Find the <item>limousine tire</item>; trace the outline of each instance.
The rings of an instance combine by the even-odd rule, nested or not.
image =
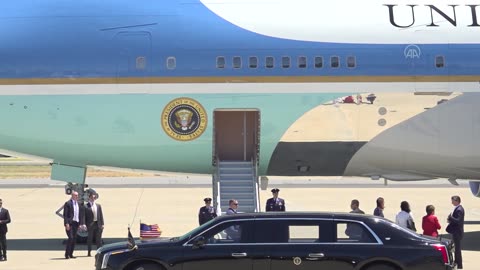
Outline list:
[[[397,270],[398,268],[391,265],[385,264],[374,264],[369,266],[365,268],[363,269],[365,270]]]
[[[129,270],[163,270],[163,269],[160,265],[153,263],[139,263],[141,264],[137,264],[132,267],[129,268]]]

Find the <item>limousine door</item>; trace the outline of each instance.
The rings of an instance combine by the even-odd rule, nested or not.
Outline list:
[[[270,256],[270,269],[277,270],[291,269],[302,270],[337,269],[335,259],[332,255],[334,251],[333,236],[333,221],[325,220],[297,220],[293,219],[289,220],[256,220],[255,240],[260,242],[267,251]]]
[[[184,252],[182,262],[182,270],[253,270],[269,270],[267,263],[263,264],[257,262],[262,258],[266,259],[265,254],[262,254],[263,250],[256,248],[252,242],[252,232],[253,224],[245,221],[233,221],[220,224],[201,234],[190,241],[184,247]]]

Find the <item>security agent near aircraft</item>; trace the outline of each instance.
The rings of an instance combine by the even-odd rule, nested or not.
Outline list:
[[[274,4],[267,0],[249,1],[221,0],[127,1],[49,1],[35,2],[20,0],[0,4],[1,61],[0,66],[0,148],[15,152],[52,159],[52,179],[84,184],[87,165],[195,173],[211,173],[232,170],[228,165],[250,166],[254,175],[289,175],[293,176],[348,175],[397,180],[420,180],[441,177],[480,180],[480,145],[477,138],[480,133],[480,73],[480,39],[476,5],[463,0],[454,0],[444,3],[416,0],[404,6],[387,0],[358,1],[346,0],[330,2],[285,0]],[[345,96],[357,97],[356,105],[341,103]],[[471,181],[473,194],[480,197],[479,182]],[[371,93],[377,97],[375,102],[364,102]]]

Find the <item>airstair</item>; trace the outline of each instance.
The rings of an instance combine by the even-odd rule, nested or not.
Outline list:
[[[224,213],[229,209],[229,200],[234,199],[238,201],[238,212],[260,212],[259,199],[259,185],[255,162],[251,161],[219,161],[217,164],[216,173],[214,176],[214,194],[215,198],[214,203],[218,202],[217,207],[217,211]]]
[[[260,150],[260,111],[256,109],[216,109],[213,116],[214,128],[213,126],[214,138],[212,147],[213,183],[213,205],[216,209],[218,214],[223,214],[229,209],[229,201],[233,199],[238,201],[238,205],[237,212],[260,212],[259,185],[259,178],[258,174]]]

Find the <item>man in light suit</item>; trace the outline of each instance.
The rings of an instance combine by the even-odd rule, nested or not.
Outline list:
[[[76,240],[78,228],[84,225],[84,208],[78,201],[78,196],[79,198],[78,192],[74,191],[71,196],[71,199],[65,202],[63,212],[65,231],[68,238],[66,246],[65,255],[65,259],[74,259],[76,258],[73,254],[75,247]]]
[[[88,233],[87,241],[88,251],[87,256],[91,256],[91,248],[93,240],[95,236],[97,249],[102,246],[102,234],[104,227],[104,222],[103,213],[101,205],[96,203],[97,195],[96,193],[91,193],[89,196],[89,201],[86,206],[85,211],[85,222],[87,227]]]
[[[461,198],[458,196],[452,196],[451,201],[454,208],[453,212],[448,216],[447,221],[449,223],[446,229],[447,232],[451,234],[454,242],[455,248],[455,261],[457,265],[457,269],[463,269],[462,255],[461,250],[461,242],[463,238],[464,232],[464,219],[465,213],[464,209],[461,204]]]
[[[224,229],[227,234],[227,238],[232,240],[235,242],[240,242],[241,234],[241,230],[239,225],[233,225],[228,228]],[[238,205],[238,201],[234,199],[230,199],[232,200],[229,200],[229,207],[226,213],[226,215],[236,215],[237,213]]]
[[[230,199],[232,200],[229,200],[229,207],[226,213],[226,215],[233,215],[237,214],[238,205],[238,201],[234,199]]]
[[[7,252],[6,254],[7,249],[6,236],[8,230],[7,228],[7,224],[11,222],[10,216],[8,210],[2,207],[3,203],[2,199],[0,199],[0,261],[7,261]]]
[[[286,210],[285,205],[285,201],[282,199],[278,197],[279,191],[281,191],[277,188],[275,188],[271,190],[273,197],[267,200],[266,205],[266,212],[273,211],[284,211]]]

